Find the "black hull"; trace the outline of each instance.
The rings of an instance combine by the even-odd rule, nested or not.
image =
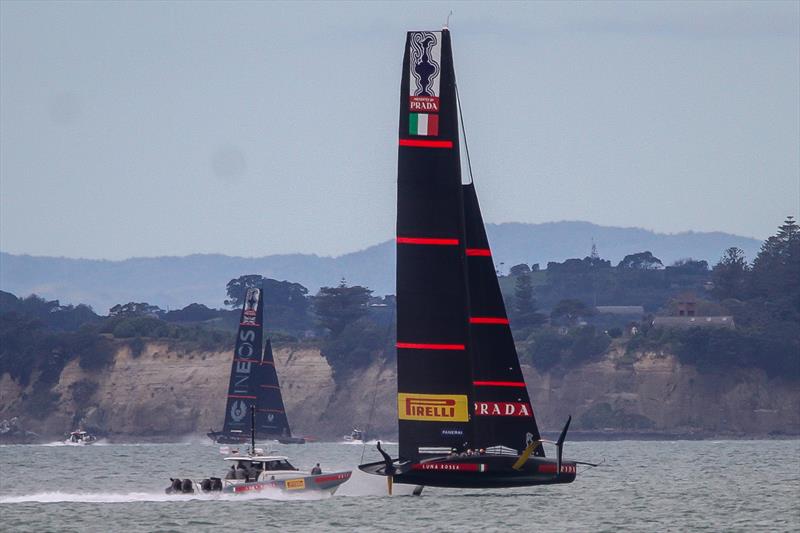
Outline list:
[[[299,437],[281,437],[277,439],[279,443],[284,444],[305,444],[306,442],[305,438]]]
[[[449,458],[445,457],[434,458],[411,464],[395,464],[396,471],[393,475],[393,483],[399,483],[426,486],[456,488],[506,488],[567,483],[574,481],[576,476],[576,463],[567,461],[562,462],[561,474],[556,474],[557,464],[555,460],[539,457],[530,457],[520,471],[512,468],[518,457],[481,455],[477,456]],[[360,465],[359,468],[366,473],[386,476],[386,466],[384,461]]]
[[[240,444],[245,443],[249,441],[249,436],[242,435],[241,437],[227,434],[220,432],[210,432],[206,434],[211,440],[218,444]]]
[[[251,439],[249,434],[238,434],[234,435],[221,432],[210,432],[206,434],[211,440],[218,444],[249,444]],[[278,440],[282,437],[275,435],[269,436],[256,436],[256,440],[262,441],[265,440]],[[301,439],[304,443],[305,439]]]

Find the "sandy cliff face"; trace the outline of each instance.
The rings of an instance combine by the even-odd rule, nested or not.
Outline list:
[[[523,368],[540,426],[556,431],[570,413],[576,418],[575,429],[604,429],[603,416],[591,416],[598,411],[608,413],[609,409],[597,409],[606,404],[614,416],[605,416],[606,420],[634,419],[610,429],[647,430],[676,433],[725,434],[737,435],[800,434],[800,385],[776,379],[770,380],[762,371],[747,369],[734,369],[722,374],[701,374],[694,367],[681,365],[671,354],[642,353],[634,362],[628,362],[622,353],[612,352],[606,359],[562,374],[538,374],[532,367]],[[595,427],[586,427],[593,421]]]
[[[574,428],[740,435],[800,434],[800,386],[767,378],[762,372],[736,369],[722,375],[699,374],[695,368],[682,366],[669,354],[642,354],[633,361],[614,351],[602,360],[565,373],[538,374],[532,367],[524,367],[534,409],[543,430],[558,431],[568,414],[575,416]],[[120,345],[112,365],[100,372],[86,372],[74,361],[67,365],[52,391],[61,397],[40,419],[30,415],[33,385],[23,388],[6,376],[0,377],[0,419],[19,415],[26,428],[44,434],[60,434],[80,422],[105,429],[112,436],[175,436],[221,428],[231,352],[186,351],[173,342],[147,342],[141,355],[135,358],[126,345]],[[391,438],[396,435],[395,365],[377,363],[338,384],[334,383],[330,367],[316,348],[300,345],[275,346],[275,360],[293,433],[325,439],[339,439],[356,425],[376,436]]]

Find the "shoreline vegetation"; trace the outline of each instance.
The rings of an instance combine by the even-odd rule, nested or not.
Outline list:
[[[727,248],[715,265],[688,257],[666,266],[648,250],[627,256],[614,266],[593,248],[589,256],[541,265],[521,263],[498,273],[520,360],[539,375],[558,381],[592,365],[605,364],[636,374],[644,359],[674,357],[676,368],[691,368],[704,380],[739,372],[737,379],[746,381],[749,373],[797,391],[800,380],[800,229],[790,216],[750,260],[739,248]],[[161,343],[187,368],[209,354],[231,353],[245,288],[264,284],[266,335],[276,347],[289,351],[318,351],[328,368],[332,396],[342,397],[369,367],[394,368],[395,298],[391,295],[376,298],[368,287],[349,286],[344,278],[336,287],[323,287],[313,296],[302,284],[275,280],[253,274],[229,280],[223,308],[215,309],[196,303],[169,312],[146,302],[119,303],[102,316],[86,305],[64,305],[32,295],[21,298],[0,290],[0,419],[18,418],[20,426],[40,434],[44,420],[60,405],[68,402],[72,418],[61,426],[87,425],[103,435],[105,422],[92,415],[98,408],[104,372],[116,365],[122,351],[131,362],[145,356],[154,357],[152,345]],[[631,435],[637,438],[739,438],[748,436],[707,430],[687,412],[684,427],[698,427],[697,432],[672,431],[636,410],[634,403],[619,400],[632,392],[617,384],[610,398],[582,398],[592,405],[577,417],[572,437]],[[786,420],[787,427],[755,434],[765,436],[782,430],[795,437],[800,431],[800,420]],[[756,411],[775,412],[774,406],[760,407],[762,385],[753,387],[751,401]],[[80,372],[81,377],[63,387],[65,370]],[[354,423],[343,416],[342,427]]]

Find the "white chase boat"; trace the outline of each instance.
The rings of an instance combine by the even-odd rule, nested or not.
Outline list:
[[[361,444],[364,443],[364,432],[358,428],[354,428],[350,435],[345,435],[343,438],[344,441],[348,442]]]
[[[221,477],[210,477],[199,481],[190,479],[170,478],[171,484],[164,490],[168,494],[218,493],[239,494],[248,494],[265,491],[277,490],[289,493],[308,493],[313,492],[333,494],[339,487],[351,477],[352,471],[322,472],[318,466],[309,471],[301,471],[290,464],[286,456],[267,454],[255,446],[255,407],[251,405],[251,436],[250,453],[242,454],[235,450],[231,450],[226,446],[220,450],[228,455],[223,459],[229,464],[229,470]]]
[[[67,435],[67,437],[64,442],[64,444],[71,445],[89,445],[94,443],[98,440],[97,437],[85,431],[81,430],[76,430],[78,431],[73,431]]]
[[[259,448],[252,454],[233,454],[224,458],[230,468],[223,478],[212,477],[198,481],[190,479],[171,479],[171,484],[164,492],[173,494],[213,493],[244,494],[263,491],[278,490],[289,493],[320,492],[332,494],[351,477],[351,471],[324,472],[320,471],[301,471],[290,464],[286,456],[276,455],[265,455]]]

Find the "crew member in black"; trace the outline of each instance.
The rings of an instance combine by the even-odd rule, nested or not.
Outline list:
[[[311,473],[313,475],[318,475],[322,473],[322,471],[318,462],[315,467],[312,468]]]

